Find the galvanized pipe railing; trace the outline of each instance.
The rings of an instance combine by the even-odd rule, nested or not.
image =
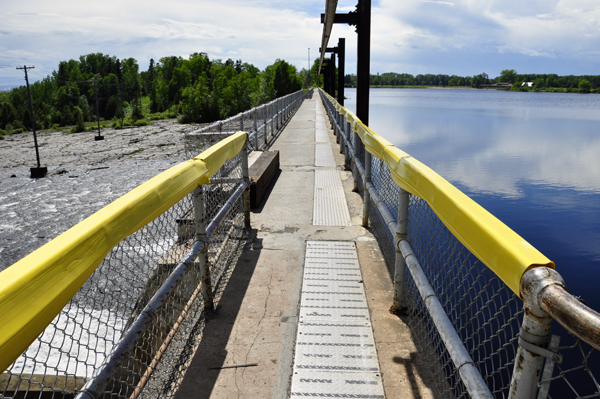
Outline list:
[[[224,120],[213,123],[191,132],[186,133],[186,138],[206,138],[213,139],[224,138],[236,132],[239,126],[239,131],[247,131],[252,149],[257,150],[268,146],[271,139],[275,136],[275,132],[291,117],[293,113],[301,104],[306,95],[306,91],[300,90],[300,91],[284,96]],[[244,119],[252,120],[251,124],[244,125]],[[223,131],[224,126],[229,127],[228,131]],[[262,115],[261,120],[257,115]]]
[[[552,319],[556,320],[571,334],[600,351],[600,314],[588,307],[567,291],[561,276],[555,270],[541,266],[529,269],[522,276],[520,293],[524,303],[524,317],[519,336],[519,345],[509,392],[509,399],[533,398],[538,390],[538,383],[544,357],[555,363],[560,363],[563,358],[551,348],[559,346],[557,342],[551,345],[550,326]],[[404,266],[408,267],[415,282],[459,373],[472,397],[492,397],[480,374],[471,360],[464,360],[463,355],[468,355],[463,344],[430,286],[407,241],[405,224],[408,217],[408,193],[400,188],[400,195],[397,224],[372,183],[370,173],[371,155],[366,153],[364,170],[358,159],[357,145],[353,145],[350,135],[354,132],[328,99],[320,92],[334,130],[340,143],[340,151],[349,157],[354,176],[361,179],[364,187],[363,198],[363,225],[367,225],[369,217],[368,202],[372,201],[381,215],[389,232],[395,236],[394,245],[397,252],[394,283],[395,289],[392,311],[402,310]],[[543,388],[547,394],[547,383]]]
[[[325,99],[330,120],[336,131],[340,132],[351,159],[353,175],[360,176],[363,183],[364,192],[368,194],[382,216],[389,231],[397,237],[394,241],[396,252],[396,266],[394,282],[395,291],[392,309],[397,312],[403,309],[402,301],[404,281],[404,268],[406,264],[422,297],[426,307],[431,314],[440,335],[469,393],[473,398],[492,399],[493,396],[453,326],[426,277],[407,240],[406,229],[406,224],[408,213],[408,194],[403,189],[405,196],[401,192],[398,209],[400,225],[397,223],[380,197],[375,187],[370,180],[358,159],[357,145],[352,146],[347,134],[337,123],[336,112]]]
[[[249,183],[247,174],[229,199],[207,226],[203,216],[204,208],[201,186],[195,189],[194,195],[196,210],[196,240],[184,260],[171,273],[142,311],[131,326],[125,333],[105,360],[101,367],[95,370],[93,375],[77,395],[75,399],[97,399],[103,396],[107,386],[113,378],[119,367],[134,349],[136,344],[150,326],[156,317],[159,309],[165,304],[172,292],[186,272],[194,263],[197,258],[200,262],[202,291],[205,311],[210,311],[214,310],[213,295],[210,280],[210,273],[206,256],[211,235],[231,210],[235,202],[246,193]],[[147,371],[142,378],[142,384],[138,385],[137,392],[141,389],[151,373]],[[247,156],[247,151],[242,151],[242,157]],[[164,352],[166,348],[161,347],[160,352]],[[154,358],[160,360],[160,355]],[[156,369],[156,363],[152,367]],[[245,218],[249,218],[249,213]]]

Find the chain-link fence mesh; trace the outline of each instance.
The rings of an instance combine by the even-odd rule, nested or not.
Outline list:
[[[518,336],[523,316],[523,302],[492,272],[458,241],[424,200],[410,194],[408,216],[408,240],[431,286],[477,368],[495,398],[507,398],[518,346]],[[411,274],[407,269],[405,279],[404,302],[408,307],[408,322],[412,335],[429,367],[428,371],[432,381],[436,381],[434,396],[441,398],[465,398],[470,396],[426,307]],[[600,355],[591,346],[576,339],[555,322],[552,331],[563,339],[557,351],[564,356],[562,364],[554,364],[547,359],[542,370],[548,369],[548,374],[541,377],[538,386],[549,384],[549,398],[583,398],[600,397],[600,386],[595,375],[600,369]],[[399,188],[392,179],[388,164],[372,156],[371,167],[371,180],[377,194],[396,222],[399,202]],[[369,226],[378,242],[391,276],[394,275],[396,252],[393,241],[395,233],[390,231],[387,222],[372,199],[369,209]],[[349,142],[350,152],[358,145],[359,162],[364,168],[364,146],[355,142],[356,135],[352,131],[350,124],[342,117],[338,128],[343,130]],[[322,95],[326,108],[335,122],[337,116],[335,108],[327,97]],[[539,399],[546,398],[541,389]],[[344,145],[343,137],[339,142]]]
[[[192,158],[222,139],[239,131],[245,131],[249,134],[248,146],[250,150],[261,150],[269,148],[277,133],[290,118],[300,105],[303,99],[309,95],[307,91],[298,91],[234,116],[223,121],[216,122],[186,134],[186,157]]]
[[[189,194],[149,224],[123,240],[109,253],[85,284],[33,344],[0,377],[0,398],[73,397],[103,362],[157,291],[189,253],[196,236],[192,194]],[[157,309],[152,321],[134,343],[134,348],[116,370],[106,389],[106,397],[169,397],[174,394],[201,336],[204,316],[199,262],[192,262],[174,286],[169,296]],[[208,255],[214,292],[221,292],[227,271],[236,261],[245,241],[243,200],[241,196],[210,236]],[[242,155],[238,155],[228,161],[212,178],[213,183],[203,187],[207,220],[211,220],[229,199],[242,182]]]

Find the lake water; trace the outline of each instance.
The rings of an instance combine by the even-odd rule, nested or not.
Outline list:
[[[500,91],[433,89],[374,89],[370,90],[370,127],[398,147],[427,165],[468,195],[510,227],[554,262],[572,295],[580,295],[593,309],[600,310],[600,296],[595,292],[600,282],[600,95],[556,93],[520,93]],[[346,88],[346,107],[355,112],[356,90]]]

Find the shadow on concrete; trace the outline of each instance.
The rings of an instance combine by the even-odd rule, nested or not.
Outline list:
[[[423,397],[421,394],[421,389],[419,389],[420,384],[415,377],[415,374],[422,375],[422,373],[418,370],[417,359],[417,352],[410,352],[410,358],[406,358],[395,356],[392,361],[397,364],[402,364],[405,368],[407,377],[410,384],[411,389],[412,393],[412,397],[416,399],[422,399]]]
[[[232,271],[219,299],[215,312],[207,316],[200,343],[191,362],[183,380],[175,396],[178,399],[188,398],[201,399],[209,399],[227,357],[227,352],[226,348],[243,301],[260,255],[262,246],[262,239],[256,238],[257,230],[252,228],[250,235],[241,255]]]
[[[252,213],[260,213],[263,211],[264,207],[274,188],[282,172],[279,168],[273,177],[268,189],[263,196],[261,202],[258,207],[250,209]]]

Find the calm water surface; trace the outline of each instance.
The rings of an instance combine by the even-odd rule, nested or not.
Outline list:
[[[600,95],[554,93],[518,93],[499,91],[436,89],[370,89],[370,128],[433,169],[476,201],[518,233],[555,263],[571,293],[581,296],[593,309],[600,310],[600,296],[596,292],[600,282]],[[346,106],[355,112],[356,91],[346,89]]]

